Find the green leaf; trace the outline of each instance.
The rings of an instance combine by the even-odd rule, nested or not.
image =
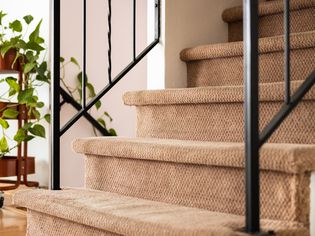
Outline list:
[[[20,39],[20,41],[19,39],[16,45],[16,47],[21,49],[26,50],[27,48],[27,44],[24,40]]]
[[[10,23],[9,24],[9,28],[13,30],[11,31],[18,32],[22,32],[23,28],[21,22],[17,20],[14,21]]]
[[[99,110],[99,108],[100,108],[102,104],[100,100],[96,102],[95,105],[96,109]]]
[[[32,113],[38,121],[39,119],[40,121],[40,116],[41,116],[39,111],[35,109],[34,110],[33,108]]]
[[[43,47],[38,44],[40,43],[34,42],[28,42],[27,45],[28,49],[33,50],[37,52],[39,52],[45,50],[45,48],[43,48]]]
[[[35,125],[31,128],[29,130],[33,135],[38,136],[44,138],[45,138],[45,129],[42,125],[38,124]]]
[[[23,17],[23,18],[27,25],[28,24],[29,25],[33,20],[34,19],[32,15],[27,15]]]
[[[80,66],[77,60],[73,57],[71,57],[70,60],[72,63],[78,66],[79,69],[80,67]]]
[[[110,116],[108,112],[104,112],[104,115],[108,117],[110,120],[111,123],[113,120],[111,116]]]
[[[40,75],[44,75],[47,70],[47,63],[45,60],[44,63],[43,61],[39,67],[38,67],[37,71]]]
[[[28,141],[26,142],[30,141],[35,138],[35,136],[29,135],[27,135],[24,140],[24,141]]]
[[[24,130],[28,130],[33,124],[32,122],[28,122],[24,124],[23,127]]]
[[[0,139],[0,150],[3,154],[4,153],[9,151],[9,148],[7,140],[4,136]]]
[[[63,57],[60,57],[60,61],[62,64],[65,60]]]
[[[1,125],[3,129],[5,129],[9,128],[9,125],[7,121],[1,118],[0,119],[0,125]]]
[[[3,19],[7,14],[2,11],[0,11],[0,25],[2,25],[2,21]]]
[[[27,100],[33,96],[34,89],[33,88],[29,88],[27,89],[26,89],[22,91],[19,92],[18,97],[18,102],[21,104],[25,104],[29,101]]]
[[[100,118],[98,118],[97,121],[105,128],[106,128],[106,124],[104,119]]]
[[[88,88],[90,97],[94,98],[92,97],[96,96],[95,90],[93,85],[91,83],[87,83],[86,87]]]
[[[38,102],[36,106],[37,108],[41,108],[44,107],[45,104],[42,102]]]
[[[113,129],[109,129],[109,134],[110,132],[111,136],[117,136],[117,134],[115,130]]]
[[[4,57],[8,51],[12,48],[14,47],[10,44],[8,45],[4,44],[1,46],[0,53],[1,51],[1,56]]]
[[[46,122],[50,124],[51,120],[51,115],[50,114],[46,114],[44,117],[44,118],[46,121]]]
[[[19,114],[20,113],[16,110],[10,108],[6,109],[3,113],[3,116],[4,118],[15,119]]]
[[[27,60],[27,62],[30,62],[28,63],[36,61],[37,57],[36,59],[36,56],[34,56],[34,52],[32,51],[27,51],[25,55]]]
[[[42,21],[41,19],[40,21],[33,32],[30,34],[29,39],[31,42],[40,43],[41,39],[39,36],[40,28]]]
[[[20,128],[17,132],[14,137],[14,140],[19,143],[23,142],[25,140],[26,136],[26,131],[22,128]]]
[[[30,107],[37,107],[37,100],[35,96],[27,98],[25,104]]]
[[[47,76],[38,74],[37,76],[36,74],[36,80],[44,82],[49,83],[49,78]]]
[[[22,71],[26,74],[32,71],[36,65],[36,63],[28,63],[24,65],[24,70]]]
[[[20,86],[17,82],[17,79],[12,77],[8,77],[4,80],[6,81],[10,88],[9,92],[9,96],[11,96],[19,92],[20,90]]]

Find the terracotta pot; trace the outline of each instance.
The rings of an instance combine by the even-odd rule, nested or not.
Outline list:
[[[3,58],[1,54],[0,57],[0,71],[18,71],[20,67],[19,64],[18,59],[17,62],[12,65],[16,56],[16,50],[14,49],[10,49]]]
[[[4,157],[1,159],[0,160],[0,177],[6,177],[17,176],[17,162],[18,162],[16,157],[11,157],[7,156],[9,157]],[[22,159],[21,164],[21,173],[22,175],[27,174],[34,174],[35,172],[35,158],[33,157],[28,157],[27,162],[24,162],[26,161]]]

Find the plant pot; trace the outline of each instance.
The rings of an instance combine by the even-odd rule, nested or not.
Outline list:
[[[16,54],[17,53],[15,49],[10,49],[5,55],[3,58],[1,54],[0,57],[0,71],[19,71],[20,67],[19,62],[19,60],[15,61],[17,62],[13,64],[14,60],[15,60]]]
[[[0,177],[9,177],[16,176],[18,175],[18,171],[17,166],[18,168],[18,162],[17,157],[6,156],[1,159],[0,160]],[[24,159],[21,160],[21,175],[25,175],[34,174],[35,172],[35,158],[33,157],[28,157],[26,163]]]

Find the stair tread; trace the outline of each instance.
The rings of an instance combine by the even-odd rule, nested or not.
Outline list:
[[[166,139],[105,137],[99,137],[97,138],[84,138],[78,139],[73,142],[73,148],[76,152],[88,155],[95,155],[100,157],[113,157],[157,161],[202,165],[240,168],[244,168],[244,143],[238,143],[212,142]],[[315,145],[307,144],[276,144],[268,143],[263,146],[260,153],[260,168],[264,170],[270,170],[291,173],[302,173],[315,170]]]
[[[235,42],[204,45],[199,46],[182,50],[180,54],[180,59],[186,62],[191,61],[210,59],[219,58],[236,57],[243,56],[243,41]],[[292,50],[315,47],[315,31],[310,31],[306,32],[292,33],[291,35],[291,48]],[[274,37],[259,38],[259,53],[262,54],[283,51],[284,49],[284,36],[272,36]]]
[[[276,1],[270,1],[260,2],[259,5],[259,16],[271,15],[273,14],[282,13],[284,8],[284,5],[283,0],[278,0]],[[224,11],[222,15],[222,19],[226,22],[228,23],[242,20],[243,18],[243,9],[242,5],[240,5],[235,7],[229,8]],[[313,0],[293,0],[295,1],[291,1],[290,8],[291,11],[293,11],[307,8],[315,6],[315,1]]]
[[[244,218],[240,216],[203,210],[202,209],[192,208],[124,196],[114,193],[83,189],[69,189],[60,191],[38,190],[22,190],[15,194],[14,199],[14,203],[20,206],[39,212],[70,221],[86,225],[103,230],[122,235],[210,235],[247,235],[236,231],[244,226]],[[307,235],[308,230],[299,223],[295,222],[268,220],[261,220],[262,228],[275,231],[282,235]]]
[[[186,104],[218,103],[244,102],[244,86],[210,86],[208,87],[180,88],[178,89],[153,90],[135,91],[125,93],[123,97],[125,105],[133,105],[138,106],[155,105]],[[283,101],[284,97],[284,82],[275,82],[271,83],[261,83],[259,93],[261,102],[268,101]],[[312,88],[304,98],[304,100],[314,100],[315,96],[315,88]],[[291,81],[291,92],[293,93],[304,81]]]

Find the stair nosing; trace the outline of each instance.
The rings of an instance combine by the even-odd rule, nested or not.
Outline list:
[[[243,48],[243,41],[239,41],[237,42],[230,42],[224,43],[203,45],[182,50],[180,54],[180,59],[185,62],[196,61],[200,60],[213,59],[225,58],[238,57],[243,56],[244,53]],[[291,50],[295,50],[311,48],[315,48],[315,31],[309,31],[305,32],[291,33]],[[265,54],[285,51],[284,50],[284,39],[283,34],[279,36],[275,36],[262,38],[259,39],[259,54]]]
[[[122,138],[124,137],[114,138],[103,137],[101,138],[85,138],[77,139],[73,142],[72,147],[75,152],[90,156],[95,156],[99,158],[118,158],[139,160],[148,161],[157,161],[173,163],[235,168],[244,168],[244,143],[196,141],[184,140],[141,138]],[[303,173],[315,170],[315,145],[311,144],[279,144],[267,143],[261,148],[260,167],[263,170],[284,172],[287,173]]]
[[[131,106],[141,106],[164,105],[204,104],[217,103],[244,103],[244,86],[210,86],[208,87],[180,88],[180,89],[150,90],[126,92],[123,96],[124,104]],[[264,83],[260,84],[260,102],[281,102],[284,98],[284,82],[274,82],[272,83]],[[312,88],[303,99],[304,101],[311,100],[315,100],[315,88]],[[291,92],[293,93],[304,81],[291,81]]]

